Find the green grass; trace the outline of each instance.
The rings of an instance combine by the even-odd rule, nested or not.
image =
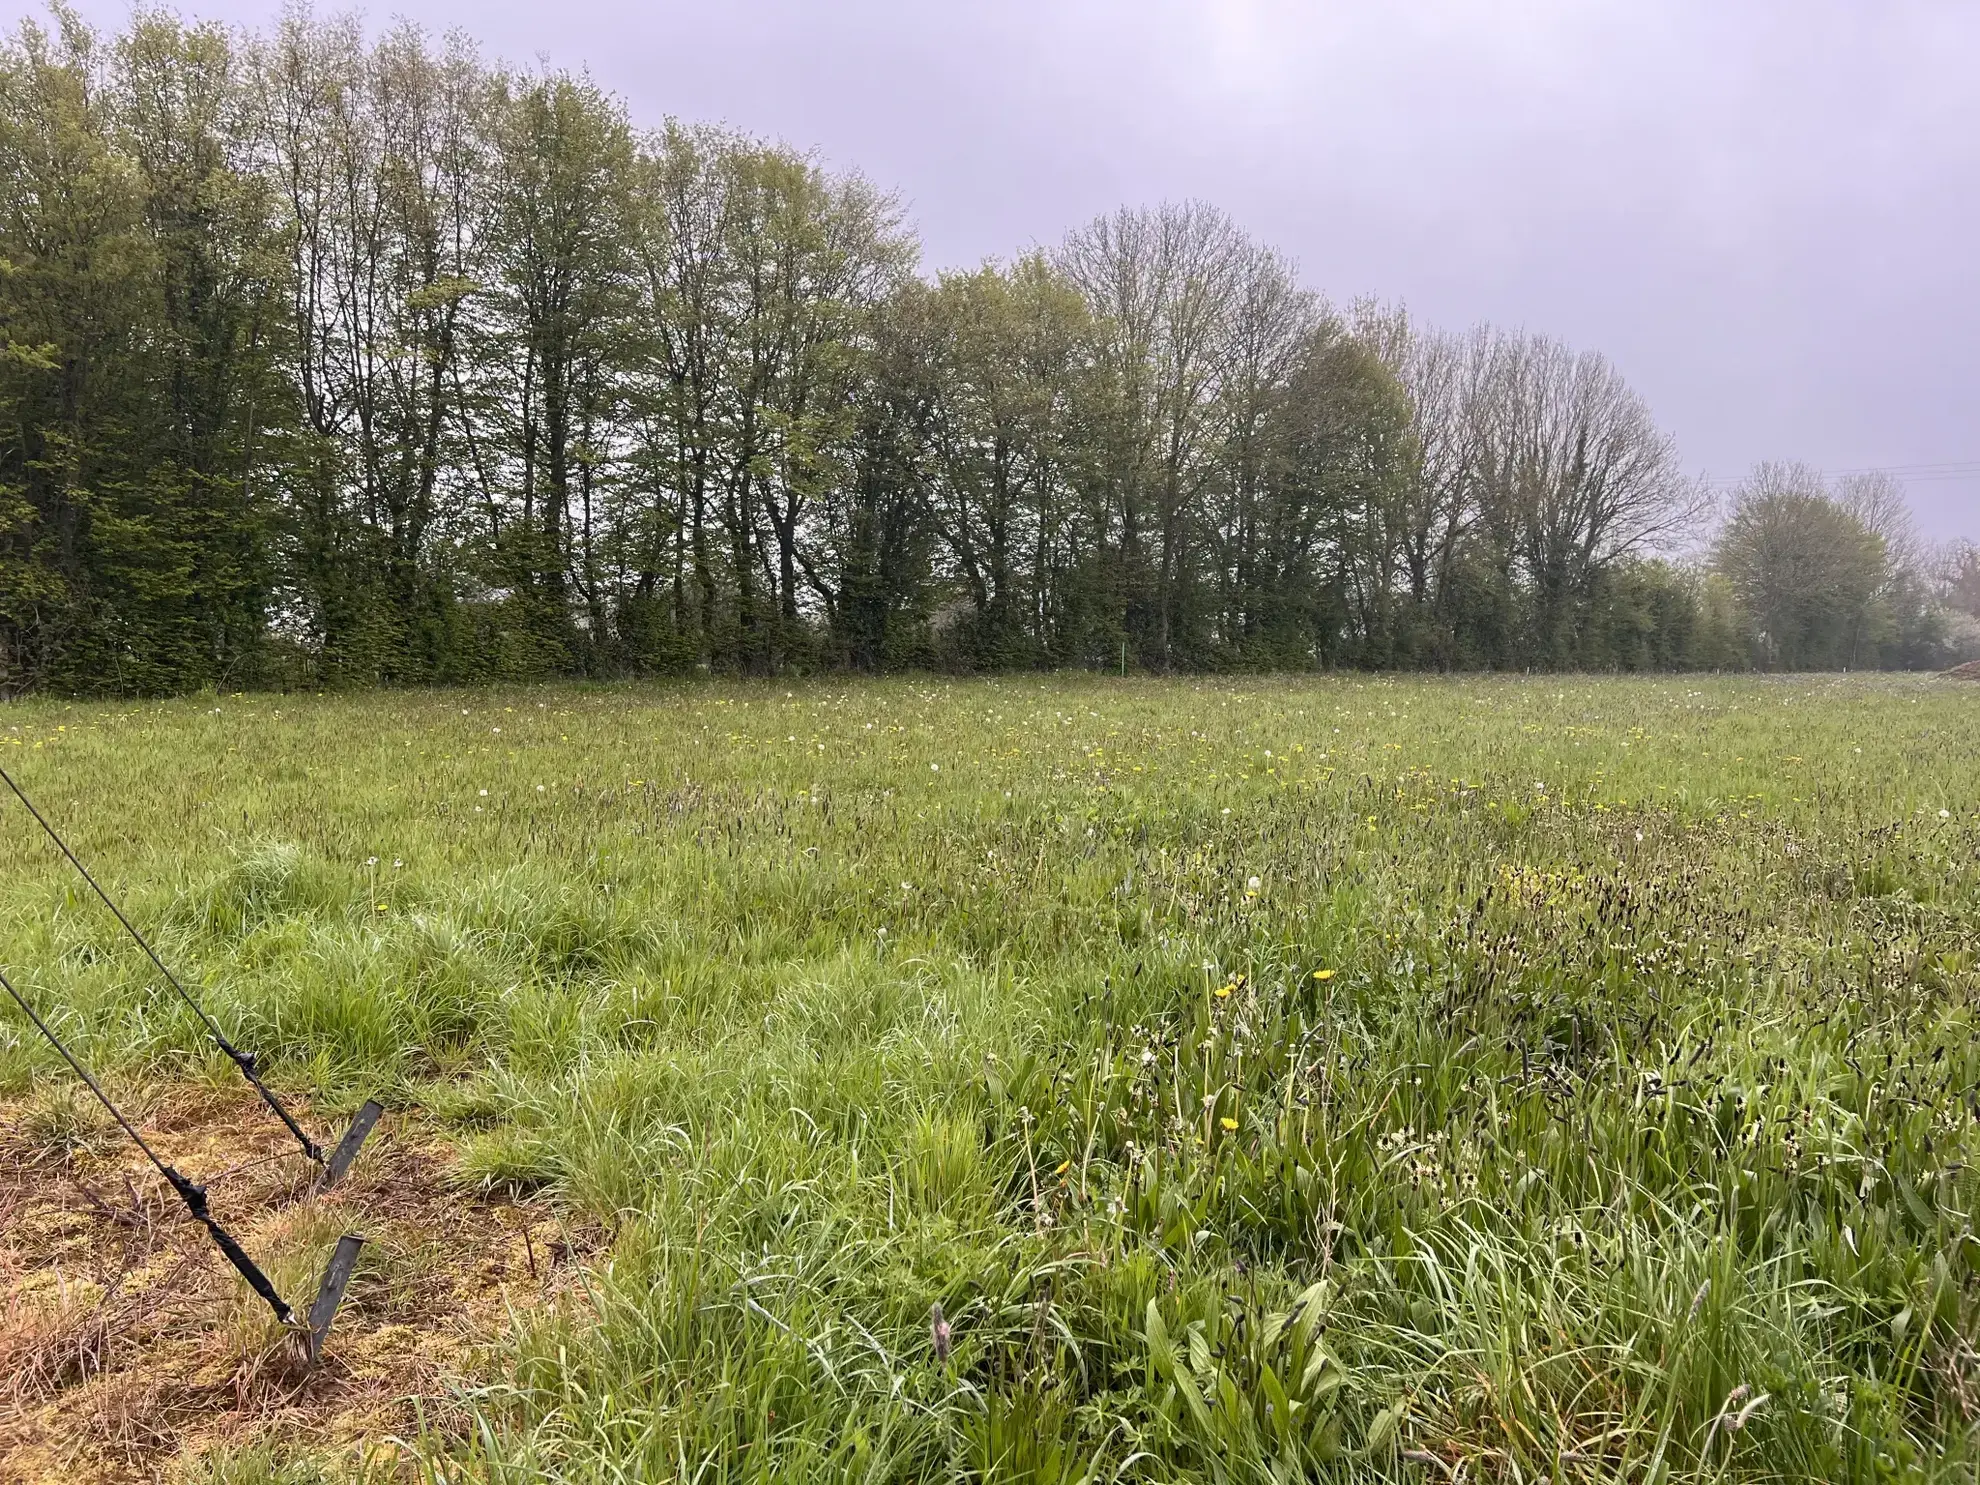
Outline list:
[[[117,708],[36,702],[0,710],[0,755],[283,1084],[348,1108],[369,1092],[423,1106],[460,1136],[467,1177],[543,1189],[615,1234],[585,1305],[520,1328],[470,1437],[428,1441],[433,1471],[506,1481],[735,1480],[1969,1480],[1980,1463],[1979,1246],[1980,690],[1914,679],[842,682],[195,700]],[[91,1055],[123,1076],[219,1078],[190,1025],[18,815],[0,813],[0,957]],[[0,1092],[19,1097],[59,1071],[16,1016],[0,1020]],[[941,1303],[954,1350],[937,1359],[928,1316]]]

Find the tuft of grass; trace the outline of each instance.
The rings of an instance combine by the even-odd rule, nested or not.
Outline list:
[[[125,1136],[103,1104],[77,1082],[48,1080],[37,1083],[19,1108],[10,1143],[18,1157],[30,1163],[73,1164],[77,1159],[98,1155],[116,1146]]]

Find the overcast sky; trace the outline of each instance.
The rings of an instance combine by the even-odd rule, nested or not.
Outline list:
[[[1962,479],[1906,479],[1927,534],[1980,536],[1980,8],[1973,0],[1224,0],[412,0],[362,12],[375,24],[401,13],[435,30],[465,26],[492,56],[584,68],[627,99],[637,121],[718,120],[809,148],[899,191],[921,231],[930,269],[1011,254],[1118,204],[1204,197],[1297,258],[1309,283],[1338,300],[1374,294],[1451,327],[1491,318],[1605,351],[1647,397],[1698,473],[1730,479],[1757,460],[1799,458],[1825,469],[1966,465]],[[260,25],[276,13],[267,0],[191,0],[186,14]],[[114,26],[128,11],[122,0],[84,0],[83,13]]]

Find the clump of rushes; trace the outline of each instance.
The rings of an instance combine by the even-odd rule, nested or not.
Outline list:
[[[219,753],[189,700],[120,708],[30,700],[7,712],[37,739],[23,782],[78,806],[68,825],[283,1084],[330,1101],[377,1089],[449,1126],[464,1182],[527,1188],[614,1237],[572,1303],[521,1322],[466,1394],[479,1421],[422,1445],[445,1477],[599,1482],[638,1478],[1193,1480],[1958,1481],[1980,1470],[1980,713],[1980,693],[1899,678],[824,681],[534,689],[459,695],[239,698]],[[55,1005],[91,1060],[163,1088],[204,1073],[186,1029],[100,927],[62,909],[65,881],[1,820],[0,957]],[[9,1158],[49,1160],[90,1134],[47,1099],[54,1068],[0,1021],[0,1088],[31,1110]]]

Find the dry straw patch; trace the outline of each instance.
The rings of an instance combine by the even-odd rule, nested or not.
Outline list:
[[[490,1349],[515,1313],[541,1307],[578,1283],[580,1259],[599,1245],[597,1233],[572,1233],[545,1204],[464,1191],[453,1177],[453,1150],[417,1118],[387,1116],[343,1186],[321,1194],[285,1134],[253,1101],[196,1087],[155,1090],[138,1102],[160,1156],[209,1187],[215,1212],[265,1268],[298,1312],[304,1311],[337,1233],[362,1232],[368,1243],[320,1367],[306,1371],[296,1341],[241,1284],[140,1154],[64,1088],[44,1086],[32,1099],[0,1106],[0,1482],[151,1480],[185,1475],[209,1451],[265,1438],[323,1450],[462,1425],[459,1388],[487,1372]]]

